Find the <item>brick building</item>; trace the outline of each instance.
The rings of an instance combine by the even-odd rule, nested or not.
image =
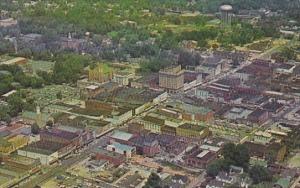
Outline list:
[[[80,144],[81,139],[79,134],[72,132],[67,131],[56,128],[51,128],[53,129],[45,129],[40,132],[40,140],[43,142],[53,142],[65,145],[67,145],[70,150],[77,148],[81,143]]]
[[[124,155],[116,153],[112,151],[105,150],[100,148],[96,148],[98,149],[95,149],[94,154],[94,158],[97,160],[103,160],[107,161],[112,164],[116,166],[118,166],[122,164],[126,161],[126,157]]]
[[[136,147],[136,153],[140,155],[151,156],[153,156],[159,153],[160,151],[160,146],[158,141],[155,136],[147,135],[143,135],[130,139],[130,141],[132,144],[132,145]]]
[[[253,111],[253,112],[249,114],[247,118],[249,118],[247,119],[253,123],[259,124],[260,125],[266,122],[269,118],[269,112],[265,110],[259,109],[259,108]]]
[[[217,154],[208,150],[203,150],[201,149],[197,146],[194,147],[194,148],[187,152],[186,153],[184,157],[184,163],[188,166],[195,168],[207,168],[207,166],[217,158]]]

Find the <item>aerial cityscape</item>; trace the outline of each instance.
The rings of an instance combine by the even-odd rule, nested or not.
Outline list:
[[[0,188],[300,188],[300,0],[0,0]]]

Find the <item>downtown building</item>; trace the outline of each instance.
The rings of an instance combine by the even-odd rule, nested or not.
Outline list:
[[[180,65],[176,66],[173,66],[163,69],[159,71],[159,87],[162,88],[171,93],[175,93],[180,91],[183,90],[184,82],[184,71],[182,70]]]

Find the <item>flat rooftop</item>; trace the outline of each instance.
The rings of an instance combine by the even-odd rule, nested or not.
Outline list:
[[[36,153],[47,155],[49,155],[59,150],[65,146],[66,145],[55,142],[51,142],[40,141],[33,143],[26,146],[20,149],[21,150]]]
[[[111,136],[109,136],[113,139],[123,140],[127,141],[134,136],[133,135],[133,134],[128,133],[123,131],[115,130]]]
[[[119,104],[125,104],[125,106],[132,106],[146,104],[144,103],[150,102],[157,97],[163,93],[162,91],[156,91],[148,89],[136,88],[119,87],[113,92],[106,92],[99,94],[96,98],[101,101],[113,101]]]
[[[108,156],[112,158],[116,158],[121,160],[124,159],[124,155],[118,154],[118,153],[106,150],[100,147],[98,147],[94,149],[94,153],[98,154],[97,153],[107,156]]]
[[[142,120],[145,121],[154,123],[160,125],[164,125],[165,121],[165,120],[160,118],[148,115],[144,117],[143,116]]]
[[[198,131],[199,132],[205,129],[206,127],[198,125],[190,124],[186,123],[184,124],[179,126],[179,128],[184,129],[188,129],[194,131]]]
[[[123,151],[131,151],[135,149],[136,148],[128,145],[122,144],[121,144],[117,142],[114,142],[111,144],[110,145]]]
[[[211,112],[212,110],[208,108],[200,106],[197,106],[185,103],[178,101],[172,101],[165,104],[168,106],[172,106],[174,108],[180,109],[186,112],[191,113],[195,113],[193,114],[198,113],[205,114]]]

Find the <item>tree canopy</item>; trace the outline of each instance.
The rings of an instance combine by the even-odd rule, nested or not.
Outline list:
[[[234,143],[226,143],[222,151],[222,154],[223,158],[215,161],[208,166],[206,171],[208,175],[214,177],[221,171],[229,171],[229,169],[230,165],[234,165],[237,166],[242,167],[246,170],[248,170],[250,157],[249,152],[246,146],[242,144],[235,145]]]
[[[148,179],[146,183],[143,187],[144,188],[162,188],[161,178],[155,173],[151,173],[151,174]]]
[[[272,177],[270,173],[267,168],[266,168],[262,166],[256,165],[252,167],[249,171],[249,175],[253,181],[254,184],[256,184],[260,183],[264,181],[271,181],[272,179]]]

